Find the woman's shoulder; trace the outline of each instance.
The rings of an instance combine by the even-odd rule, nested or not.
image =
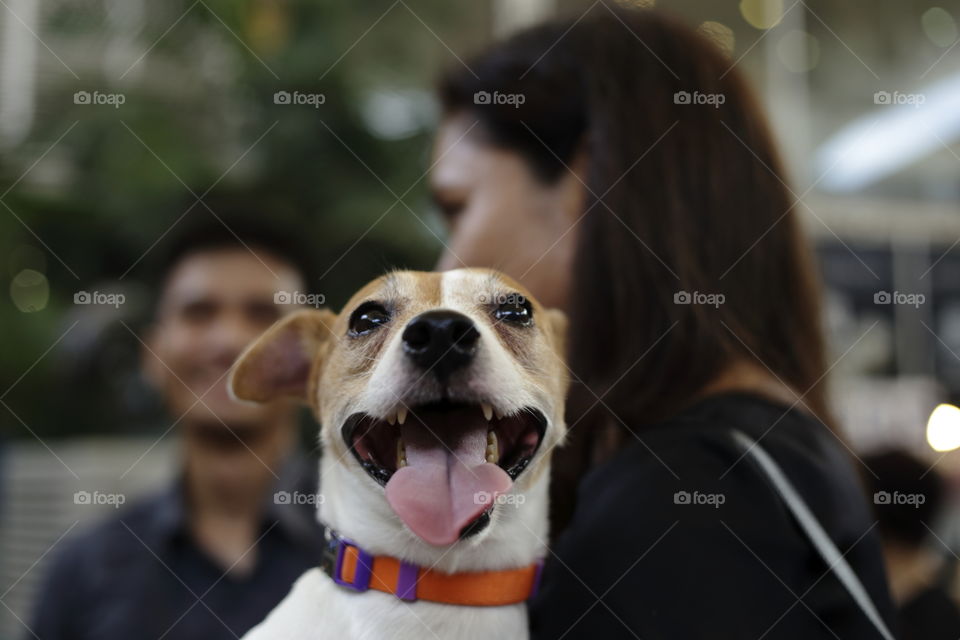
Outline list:
[[[536,637],[553,637],[571,627],[584,630],[608,629],[615,637],[625,626],[645,637],[758,637],[773,628],[797,638],[822,636],[819,618],[827,611],[846,611],[838,627],[848,632],[841,637],[858,637],[867,627],[838,582],[824,578],[829,569],[797,525],[773,485],[733,436],[735,430],[749,436],[772,457],[810,507],[885,613],[889,608],[879,551],[865,501],[841,444],[817,421],[786,407],[752,397],[726,397],[709,400],[672,421],[642,432],[614,458],[593,470],[581,483],[575,515],[551,552],[559,561],[547,564],[542,591],[532,609]],[[581,602],[593,603],[601,596],[605,607],[581,608]],[[795,607],[799,593],[805,593],[806,607]],[[697,616],[690,616],[689,602],[697,602]]]
[[[741,521],[746,525],[758,523],[757,510],[764,510],[763,527],[793,525],[774,488],[734,433],[743,434],[773,459],[828,531],[834,532],[839,540],[862,535],[859,525],[869,519],[869,512],[855,469],[856,458],[847,451],[841,439],[820,422],[799,409],[747,394],[728,394],[703,401],[675,418],[654,427],[632,433],[628,444],[613,458],[591,471],[581,484],[577,508],[590,514],[591,521],[609,515],[620,519],[625,504],[644,512],[648,518],[667,520],[678,517],[719,524],[719,514],[727,523]],[[712,507],[712,512],[693,507]]]
[[[625,445],[617,455],[589,472],[585,482],[605,481],[610,474],[636,476],[638,480],[646,480],[646,475],[665,475],[679,479],[718,475],[726,477],[736,472],[749,473],[750,465],[743,464],[748,457],[737,433],[744,435],[772,456],[788,473],[796,471],[795,484],[822,478],[841,482],[856,481],[850,462],[857,459],[847,448],[842,439],[816,418],[802,410],[747,393],[731,393],[706,399],[675,417],[656,425],[639,430],[626,425],[628,433]]]

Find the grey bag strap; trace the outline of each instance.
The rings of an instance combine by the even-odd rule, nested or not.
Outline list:
[[[864,586],[803,499],[797,492],[780,467],[757,442],[739,430],[732,430],[733,438],[758,465],[768,478],[806,535],[827,564],[830,571],[834,573],[884,640],[895,640],[876,608]]]

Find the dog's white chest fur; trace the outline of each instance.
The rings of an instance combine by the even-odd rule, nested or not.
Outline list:
[[[244,636],[242,640],[342,640],[346,638],[358,640],[409,639],[468,640],[497,638],[528,639],[526,604],[495,607],[467,607],[419,601],[407,603],[389,594],[373,591],[354,593],[337,585],[319,569],[312,569],[299,578],[289,594],[264,621]]]
[[[297,581],[287,596],[262,623],[246,634],[242,640],[382,640],[386,638],[401,640],[421,640],[528,639],[526,603],[503,606],[463,606],[422,601],[405,602],[394,595],[370,589],[360,594],[338,585],[318,567],[308,571]],[[522,566],[544,556],[547,531],[547,478],[545,473],[524,493],[528,501],[521,510],[505,504],[494,515],[495,525],[487,534],[486,545],[467,544],[459,549],[437,551],[438,557],[422,557],[420,565],[449,571],[480,570],[491,565]],[[348,471],[325,455],[322,461],[326,499],[319,510],[322,519],[337,529],[349,531],[355,539],[376,540],[398,535],[377,525],[377,518],[370,518],[371,494],[378,489],[354,481]]]

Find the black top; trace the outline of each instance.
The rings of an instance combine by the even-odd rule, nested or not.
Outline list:
[[[541,590],[531,605],[532,637],[536,640],[603,638],[753,640],[839,638],[843,640],[880,637],[803,533],[759,467],[729,435],[734,428],[757,440],[781,467],[860,578],[890,628],[894,619],[874,521],[844,445],[825,427],[802,412],[747,394],[727,394],[708,398],[677,417],[643,432],[612,460],[591,471],[581,483],[576,514],[547,559]]]
[[[924,590],[903,605],[900,610],[900,628],[902,640],[957,640],[960,636],[960,612],[956,603],[944,587],[937,585]]]
[[[27,637],[42,640],[123,640],[163,638],[167,640],[235,640],[264,618],[289,591],[296,578],[319,562],[323,535],[316,519],[317,464],[300,457],[285,464],[276,488],[266,497],[253,571],[241,577],[228,574],[197,545],[187,528],[182,481],[161,492],[132,504],[114,518],[64,542],[42,588],[34,612]]]

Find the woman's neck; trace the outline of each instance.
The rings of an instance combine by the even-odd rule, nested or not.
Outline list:
[[[728,366],[688,401],[683,407],[690,406],[710,396],[728,393],[749,393],[805,411],[811,415],[816,415],[812,408],[805,403],[802,395],[781,381],[764,367],[745,360],[739,360]],[[590,457],[590,464],[594,465],[604,461],[619,450],[630,437],[614,420],[602,428],[593,439]]]
[[[804,395],[787,385],[764,366],[745,360],[737,360],[730,364],[698,393],[694,400],[698,400],[708,396],[731,392],[752,393],[777,402],[800,408],[814,416],[814,411],[805,401]]]

